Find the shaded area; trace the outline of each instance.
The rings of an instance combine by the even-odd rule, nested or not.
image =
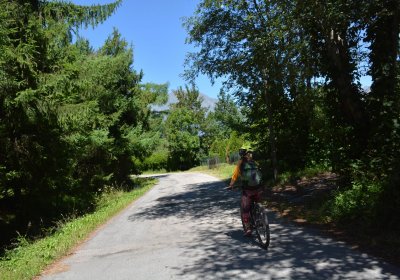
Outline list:
[[[298,227],[277,217],[270,211],[269,218],[271,225],[271,244],[268,250],[261,249],[253,239],[243,237],[239,215],[239,192],[227,192],[221,182],[212,183],[194,184],[187,186],[186,191],[158,198],[155,204],[144,208],[139,212],[129,216],[129,221],[175,217],[184,222],[189,219],[198,221],[198,226],[190,244],[181,245],[184,250],[182,254],[188,262],[182,267],[175,267],[177,274],[188,279],[238,279],[251,277],[253,279],[399,279],[400,272],[398,268],[382,263],[366,255],[350,249],[344,243],[334,241],[320,234],[317,230]]]
[[[358,218],[350,223],[349,220],[343,219],[332,218],[332,207],[333,199],[340,187],[341,179],[339,175],[331,172],[321,172],[312,177],[293,178],[292,180],[273,186],[266,195],[268,203],[268,207],[280,212],[283,217],[293,220],[297,223],[321,229],[335,239],[343,241],[356,247],[364,252],[384,260],[397,266],[400,266],[400,246],[399,232],[392,226],[390,230],[388,227],[369,226],[365,219],[361,211],[357,213]]]
[[[275,218],[271,218],[271,224],[272,235],[271,240],[271,245],[267,251],[259,248],[243,237],[241,230],[231,230],[225,233],[231,239],[227,242],[223,242],[215,230],[199,232],[191,247],[186,250],[187,257],[198,259],[194,264],[189,264],[181,269],[180,276],[193,274],[200,276],[204,279],[233,279],[250,277],[254,279],[388,279],[394,275],[400,275],[398,270],[388,266],[383,268],[382,264],[375,260],[371,260],[367,255],[362,255],[348,248],[342,243],[336,243],[326,238],[318,236],[317,232],[312,231],[308,232],[288,224],[277,224]],[[247,242],[251,246],[245,246]]]
[[[157,199],[157,203],[155,207],[146,208],[128,217],[130,221],[134,221],[138,219],[157,219],[165,217],[174,216],[179,218],[186,217],[194,218],[194,219],[208,216],[217,215],[222,211],[235,211],[239,214],[239,192],[231,193],[225,190],[222,183],[218,181],[204,184],[196,184],[190,185],[185,188],[187,191],[183,193],[177,193],[173,195],[164,196]]]

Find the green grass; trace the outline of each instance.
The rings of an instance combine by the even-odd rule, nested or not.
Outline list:
[[[231,178],[235,165],[225,164],[227,163],[222,163],[211,169],[206,166],[200,166],[193,168],[188,171],[193,172],[200,172],[208,174],[214,176],[223,180],[227,180]]]
[[[56,260],[64,256],[73,248],[88,237],[90,233],[126,207],[130,203],[141,196],[155,184],[155,179],[151,180],[141,180],[140,186],[129,192],[124,192],[111,188],[98,199],[97,208],[95,212],[83,216],[60,224],[57,231],[53,234],[49,236],[34,242],[29,242],[23,237],[19,237],[19,246],[12,250],[8,251],[4,257],[0,261],[0,277],[2,280],[27,279],[31,279],[38,275],[50,264]]]

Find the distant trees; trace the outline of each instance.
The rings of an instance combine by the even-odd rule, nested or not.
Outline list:
[[[242,129],[241,124],[243,118],[238,107],[233,101],[230,96],[222,92],[218,97],[218,101],[215,105],[214,110],[202,107],[202,97],[194,84],[190,86],[186,85],[185,88],[180,87],[172,92],[177,97],[177,102],[171,104],[167,110],[161,111],[157,109],[151,113],[151,125],[149,133],[156,133],[157,139],[155,146],[151,149],[153,153],[142,161],[136,161],[141,170],[150,169],[183,170],[188,169],[197,165],[203,160],[210,157],[216,157],[224,158],[229,163],[230,154],[237,152],[244,140],[244,135],[247,129]],[[240,133],[236,132],[239,128]]]
[[[244,122],[244,118],[239,108],[228,94],[221,90],[218,96],[218,100],[215,107],[214,111],[209,113],[209,118],[213,121],[215,128],[209,151],[209,156],[217,156],[221,158],[224,158],[226,163],[232,163],[230,158],[231,154],[237,153],[239,149],[242,145],[245,139],[245,136],[248,131],[248,129]]]
[[[186,86],[184,90],[181,86],[174,93],[179,101],[175,104],[171,105],[169,114],[165,124],[166,130],[166,138],[168,141],[169,156],[168,161],[168,168],[185,170],[192,167],[199,163],[200,158],[202,126],[204,124],[205,116],[205,110],[201,105],[201,101],[198,90],[193,85],[192,87]]]
[[[243,116],[239,108],[230,95],[221,90],[218,96],[218,100],[215,106],[214,112],[212,112],[214,116],[215,120],[217,124],[219,134],[225,138],[229,137],[233,131],[241,131],[245,132],[245,128],[242,125],[243,120]]]

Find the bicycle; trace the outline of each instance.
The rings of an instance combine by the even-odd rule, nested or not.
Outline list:
[[[265,249],[269,247],[270,243],[270,230],[269,223],[266,211],[264,207],[260,203],[253,200],[251,204],[250,213],[250,223],[251,229],[254,229],[256,233],[256,236],[261,246]],[[242,207],[240,207],[240,215],[242,223],[243,228],[245,231],[245,225],[242,219]],[[229,186],[227,189],[232,190]]]
[[[251,228],[255,230],[257,238],[259,241],[260,245],[264,248],[268,248],[270,243],[270,231],[268,219],[265,208],[259,203],[254,201],[251,203],[250,214],[250,224]],[[245,230],[245,226],[242,220],[242,225]]]

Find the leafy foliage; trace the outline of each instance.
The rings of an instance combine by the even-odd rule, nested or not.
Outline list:
[[[245,129],[258,143],[260,149],[269,162],[267,166],[276,179],[277,172],[293,171],[321,164],[340,174],[342,178],[342,193],[338,193],[335,203],[338,215],[349,216],[354,220],[357,212],[365,213],[371,224],[381,224],[377,213],[388,213],[388,207],[393,211],[383,219],[393,226],[399,210],[398,180],[395,170],[398,170],[400,154],[399,139],[400,94],[399,89],[399,51],[400,5],[398,1],[342,1],[338,0],[320,1],[290,1],[204,0],[199,5],[195,15],[185,20],[189,36],[187,41],[197,46],[197,51],[187,56],[187,78],[191,79],[200,74],[207,74],[211,79],[226,78],[226,87],[232,89],[237,100],[244,109],[246,124]],[[360,77],[368,73],[373,78],[370,92],[361,88]],[[374,209],[367,210],[367,204]],[[390,207],[384,206],[386,201]]]
[[[166,137],[168,141],[168,148],[169,152],[168,167],[174,170],[178,169],[183,170],[188,169],[199,163],[201,146],[201,127],[204,121],[205,113],[205,109],[201,107],[201,101],[198,90],[193,85],[192,87],[186,86],[185,90],[181,87],[174,92],[178,100],[177,104],[171,104],[170,111],[165,126]]]

